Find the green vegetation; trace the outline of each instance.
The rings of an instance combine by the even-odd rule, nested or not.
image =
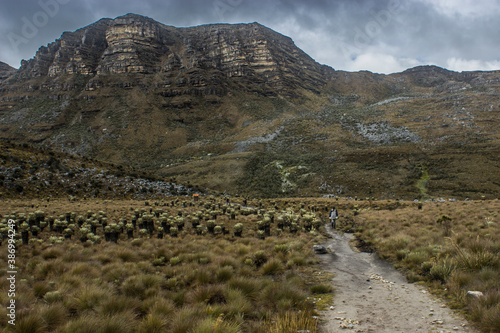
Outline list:
[[[420,198],[421,200],[425,200],[429,199],[429,196],[427,192],[427,185],[430,179],[430,177],[426,168],[424,167],[420,167],[421,172],[421,176],[419,180],[417,181],[416,185],[420,192]]]
[[[277,167],[273,163],[274,155],[263,152],[259,152],[250,158],[246,165],[245,165],[243,177],[239,180],[239,186],[250,194],[255,194],[257,193],[264,197],[274,197],[283,195],[281,184],[282,184],[282,180],[281,175]]]

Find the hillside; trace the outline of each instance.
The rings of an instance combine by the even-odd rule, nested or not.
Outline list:
[[[114,19],[104,19],[74,32],[66,32],[56,41],[39,49],[36,55],[0,84],[0,138],[47,147],[64,152],[149,171],[222,192],[262,196],[281,196],[332,195],[409,199],[445,196],[463,198],[496,197],[500,194],[499,149],[499,100],[500,72],[453,72],[433,66],[417,67],[397,74],[383,75],[366,72],[344,72],[319,64],[298,48],[291,39],[257,23],[229,25],[217,24],[186,28],[168,26],[138,15],[130,14]]]
[[[116,199],[156,199],[174,195],[186,195],[200,190],[187,185],[177,184],[174,179],[163,179],[153,174],[141,172],[129,167],[125,167],[63,153],[59,153],[46,149],[36,149],[25,144],[19,145],[0,141],[0,198],[4,199],[23,198],[21,199],[36,198],[50,200],[54,198],[85,199],[97,198]]]

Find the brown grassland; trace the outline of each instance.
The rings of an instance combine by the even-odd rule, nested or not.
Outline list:
[[[299,198],[268,200],[249,200],[245,206],[243,198],[233,198],[229,206],[223,198],[202,197],[198,204],[187,198],[173,197],[159,201],[107,200],[5,200],[0,206],[3,219],[0,231],[4,233],[6,220],[13,217],[19,225],[18,235],[28,234],[27,245],[19,236],[16,257],[18,271],[16,285],[16,327],[7,324],[8,283],[5,269],[1,270],[0,295],[0,326],[3,332],[294,332],[298,330],[319,331],[318,311],[326,306],[316,299],[332,299],[331,277],[322,272],[311,246],[325,241],[323,227],[329,209],[334,205],[340,210],[340,230],[355,233],[360,250],[373,251],[403,271],[411,282],[425,283],[433,292],[447,300],[450,306],[462,312],[484,332],[497,332],[500,325],[500,228],[498,218],[499,200],[426,202]],[[477,299],[465,296],[469,290],[480,291],[485,295]],[[7,260],[7,243],[5,238],[0,248],[3,262]],[[46,222],[55,219],[52,227]]]
[[[204,198],[198,203],[173,197],[160,202],[101,200],[71,202],[67,200],[37,201],[15,200],[4,202],[0,210],[5,221],[11,217],[19,223],[18,234],[29,234],[28,244],[18,239],[16,255],[17,274],[16,287],[16,326],[8,325],[7,308],[9,283],[6,279],[6,269],[2,269],[0,302],[2,303],[0,324],[3,332],[284,332],[301,330],[317,331],[315,297],[331,298],[330,276],[321,273],[311,247],[325,238],[315,230],[321,224],[314,216],[313,207],[285,206],[277,202],[249,202],[250,209],[241,206],[242,201],[227,206],[225,200]],[[7,243],[4,239],[1,254],[4,263],[7,259]],[[116,229],[118,237],[116,242],[111,238]],[[132,229],[132,239],[127,237]]]

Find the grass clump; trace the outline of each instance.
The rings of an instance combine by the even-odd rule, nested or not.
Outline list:
[[[327,294],[332,292],[333,291],[333,287],[331,285],[327,284],[317,284],[319,285],[314,285],[310,287],[310,291],[314,294]]]
[[[270,316],[270,318],[264,323],[259,332],[276,333],[286,333],[307,332],[314,333],[318,332],[318,324],[317,320],[313,314],[309,312],[296,312],[288,311],[278,315]]]

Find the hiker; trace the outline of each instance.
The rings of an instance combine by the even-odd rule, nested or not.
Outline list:
[[[338,213],[335,207],[333,207],[330,212],[329,214],[329,218],[333,229],[337,228],[336,227],[336,221],[338,218]]]

